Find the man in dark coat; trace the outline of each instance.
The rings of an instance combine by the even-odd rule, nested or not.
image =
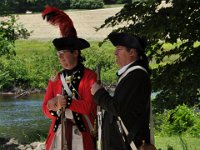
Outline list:
[[[120,68],[117,74],[119,78],[118,84],[112,97],[100,84],[94,83],[91,89],[91,92],[94,97],[96,103],[102,107],[105,111],[103,122],[103,135],[102,140],[103,146],[103,150],[126,150],[131,149],[129,144],[133,140],[137,148],[141,147],[145,143],[150,143],[149,119],[150,107],[151,84],[150,83],[150,71],[147,58],[144,51],[147,44],[146,40],[136,36],[130,34],[124,33],[111,33],[108,37],[109,39],[116,48],[115,52],[116,62]],[[123,123],[127,129],[129,133],[128,137],[120,133],[120,126],[117,124],[118,118],[119,115]],[[123,136],[125,139],[124,141]]]

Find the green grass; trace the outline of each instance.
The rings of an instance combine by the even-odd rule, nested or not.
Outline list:
[[[109,8],[122,7],[125,5],[123,4],[111,4],[109,5],[104,5],[104,8]]]
[[[159,136],[155,136],[155,143],[157,150],[199,150],[200,146],[200,138],[196,138],[189,136],[183,136],[182,138],[178,136],[167,137]]]
[[[16,52],[18,56],[22,56],[27,57],[33,55],[35,53],[40,53],[41,55],[46,54],[48,54],[48,51],[51,46],[52,48],[52,45],[50,41],[46,41],[30,40],[17,40],[15,44],[16,50]]]
[[[42,55],[48,55],[49,51],[50,48],[54,48],[54,47],[51,42],[52,41],[47,41],[31,40],[17,40],[15,44],[15,48],[16,50],[17,56],[22,56],[27,57],[32,55],[36,53],[40,53]],[[110,42],[106,42],[102,45],[101,49],[105,50],[105,53],[110,53],[114,54],[114,48]],[[99,45],[99,41],[90,41],[89,40],[91,47],[98,48],[99,48],[98,43]],[[89,51],[91,49],[89,48],[85,51]]]

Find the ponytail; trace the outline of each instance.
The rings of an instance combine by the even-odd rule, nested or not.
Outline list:
[[[149,62],[147,57],[146,54],[142,53],[139,57],[139,59],[144,67],[147,71],[149,74],[150,76],[151,74],[151,70],[149,66]]]
[[[147,46],[147,42],[148,44],[146,37],[141,37],[141,38],[137,36],[136,37],[138,40],[140,44],[140,48],[142,48],[137,50],[139,58],[139,59],[144,67],[147,71],[150,75],[151,73],[151,69],[149,67],[149,62],[147,57],[145,53],[145,49]]]

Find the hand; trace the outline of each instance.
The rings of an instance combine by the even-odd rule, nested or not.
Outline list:
[[[94,95],[100,88],[104,88],[103,87],[95,82],[92,86],[91,89],[91,94]]]
[[[66,106],[67,100],[66,99],[66,95],[65,97],[59,94],[57,94],[57,104],[56,102],[57,108],[58,110],[62,108],[62,107],[65,108]]]
[[[65,97],[59,94],[57,94],[57,96],[51,99],[47,102],[47,108],[50,110],[56,111],[60,109],[61,109],[61,108],[66,106],[66,102]]]

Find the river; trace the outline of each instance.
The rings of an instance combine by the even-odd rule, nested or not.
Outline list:
[[[43,95],[41,94],[39,95],[32,95],[28,97],[25,97],[16,99],[12,96],[0,96],[0,137],[9,138],[15,138],[19,140],[21,142],[31,142],[37,140],[43,140],[46,138],[48,130],[50,124],[50,120],[44,117],[43,113],[42,112],[41,107],[43,100]]]

